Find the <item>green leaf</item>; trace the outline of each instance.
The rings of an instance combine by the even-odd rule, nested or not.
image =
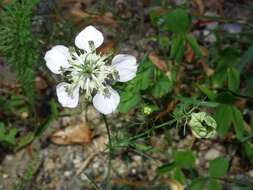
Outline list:
[[[166,164],[165,164],[157,168],[156,171],[157,174],[160,175],[168,174],[170,172],[176,167],[176,163],[174,162]]]
[[[242,54],[241,60],[239,66],[239,71],[243,71],[242,70],[246,65],[251,63],[253,60],[253,43],[243,55]]]
[[[216,96],[216,95],[213,91],[206,87],[202,85],[203,86],[198,86],[198,87],[201,91],[203,93],[211,100],[214,100]]]
[[[141,97],[139,93],[134,94],[131,92],[127,92],[125,91],[120,94],[121,98],[121,100],[118,108],[120,112],[124,113],[128,112],[131,108],[135,107],[141,100]]]
[[[218,125],[218,126],[217,130],[219,134],[223,135],[227,134],[229,128],[233,123],[233,127],[234,127],[237,139],[242,140],[244,137],[245,132],[244,127],[244,122],[243,117],[240,111],[236,107],[228,105],[220,105],[217,109],[214,117]]]
[[[180,182],[181,184],[185,184],[185,178],[184,174],[180,168],[175,168],[173,171],[173,179],[175,179],[175,180]]]
[[[222,190],[222,186],[221,185],[217,180],[211,179],[208,181],[207,189],[210,190]]]
[[[182,34],[178,35],[173,35],[172,37],[171,46],[171,50],[170,54],[171,58],[176,60],[179,64],[181,62],[185,48],[184,46],[185,40],[185,39],[184,35],[180,35]]]
[[[246,154],[249,160],[253,167],[253,144],[248,142],[244,142],[246,143],[243,143],[243,147]]]
[[[215,99],[215,101],[223,104],[228,104],[230,105],[232,104],[237,100],[239,99],[230,92],[222,92],[220,93],[219,93]]]
[[[216,62],[218,63],[216,69],[215,68],[215,73],[212,78],[215,85],[221,87],[223,87],[225,79],[226,81],[228,77],[226,73],[228,68],[234,67],[239,63],[240,59],[240,53],[237,49],[231,48],[227,48],[221,52],[217,61]]]
[[[196,157],[194,153],[192,151],[188,150],[186,151],[179,151],[175,152],[174,159],[177,165],[178,166],[184,168],[190,168],[194,166],[195,164]]]
[[[232,111],[232,118],[233,124],[236,134],[237,139],[241,140],[242,139],[244,138],[244,131],[245,133],[244,126],[244,122],[243,117],[240,111],[240,109],[239,111],[236,107],[232,106],[234,107],[231,107]]]
[[[205,180],[201,179],[194,179],[191,183],[189,187],[189,190],[204,190],[205,184],[206,183]]]
[[[171,91],[172,86],[172,82],[168,77],[164,75],[165,76],[163,76],[159,79],[158,80],[155,84],[154,88],[152,89],[152,93],[156,98],[160,98],[161,97],[167,93]]]
[[[208,172],[211,177],[221,177],[227,174],[228,169],[229,165],[228,160],[223,157],[220,157],[215,159],[211,161],[210,161],[209,165],[209,169]]]
[[[202,53],[198,43],[194,36],[189,34],[186,36],[187,41],[192,49],[197,58],[201,58],[202,57]]]
[[[20,138],[19,139],[15,148],[15,152],[16,151],[22,148],[33,141],[34,139],[34,133],[32,132],[30,132]]]
[[[214,117],[217,123],[217,130],[220,135],[226,135],[232,122],[233,117],[231,107],[228,105],[220,105],[217,109],[215,114]]]
[[[179,100],[187,104],[193,105],[196,106],[212,107],[214,108],[220,105],[216,102],[207,101],[199,100],[198,100],[194,98],[190,98],[181,96],[177,96],[175,97],[178,101]]]
[[[154,67],[150,60],[146,58],[144,58],[141,62],[139,67],[138,70],[137,75],[134,79],[129,82],[126,88],[127,91],[131,91],[133,94],[133,92],[137,92],[141,90],[145,90],[153,83],[150,83],[150,80],[152,76],[154,71]]]
[[[190,18],[186,10],[182,9],[179,8],[179,9],[174,10],[168,13],[163,14],[162,17],[164,19],[163,28],[166,30],[171,31],[169,32],[183,33],[187,32],[189,30],[191,22]]]
[[[5,123],[0,122],[0,145],[1,143],[4,147],[12,149],[16,144],[16,139],[15,137],[17,133],[17,129],[16,128],[12,128],[8,130],[6,128],[4,124]]]
[[[239,71],[232,67],[230,67],[230,69],[229,67],[227,71],[228,79],[228,86],[229,90],[234,91],[238,90],[240,83],[240,75]]]

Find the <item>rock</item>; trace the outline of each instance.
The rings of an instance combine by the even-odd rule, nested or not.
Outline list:
[[[248,173],[248,174],[252,179],[253,177],[253,170],[250,170]]]
[[[233,34],[237,34],[241,32],[242,30],[242,28],[240,24],[238,23],[225,23],[227,24],[222,25],[222,29],[227,32]]]
[[[206,159],[204,160],[212,160],[220,156],[221,154],[218,150],[214,149],[211,149],[206,152],[208,153],[206,153],[204,158]]]
[[[4,180],[5,179],[9,177],[7,174],[3,174],[2,176]]]
[[[55,164],[53,160],[51,159],[47,159],[45,162],[45,171],[51,171],[55,168]]]
[[[72,173],[71,171],[65,171],[64,174],[65,177],[70,177]]]

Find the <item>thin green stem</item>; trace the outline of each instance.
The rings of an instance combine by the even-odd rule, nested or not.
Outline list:
[[[175,121],[176,123],[176,119],[171,120],[169,121],[156,126],[148,130],[147,130],[144,132],[129,139],[129,141],[135,140],[150,133],[150,132],[159,128],[161,128],[165,126],[173,124]]]
[[[110,130],[106,116],[103,113],[103,116],[102,114],[103,118],[106,128],[108,139],[108,159],[107,172],[105,182],[106,180],[106,187],[108,187],[111,173],[111,166],[112,152],[111,147],[112,149],[112,143]]]

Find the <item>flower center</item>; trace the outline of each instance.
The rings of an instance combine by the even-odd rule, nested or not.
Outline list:
[[[66,70],[70,71],[69,77],[71,82],[74,87],[72,88],[74,88],[78,86],[82,89],[81,90],[85,91],[85,97],[90,100],[92,96],[95,92],[99,91],[105,94],[106,94],[108,86],[107,83],[112,80],[116,79],[118,75],[117,71],[110,65],[107,64],[107,56],[103,56],[99,54],[96,54],[96,52],[77,54],[78,53],[74,52],[72,54],[72,58],[69,63],[73,66],[69,68]]]

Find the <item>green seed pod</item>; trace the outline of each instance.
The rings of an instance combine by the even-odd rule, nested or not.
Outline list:
[[[215,136],[216,132],[216,130],[217,124],[215,120],[205,112],[200,112],[198,113],[192,113],[191,115],[191,119],[188,124],[190,127],[194,136],[198,138],[211,138]]]

